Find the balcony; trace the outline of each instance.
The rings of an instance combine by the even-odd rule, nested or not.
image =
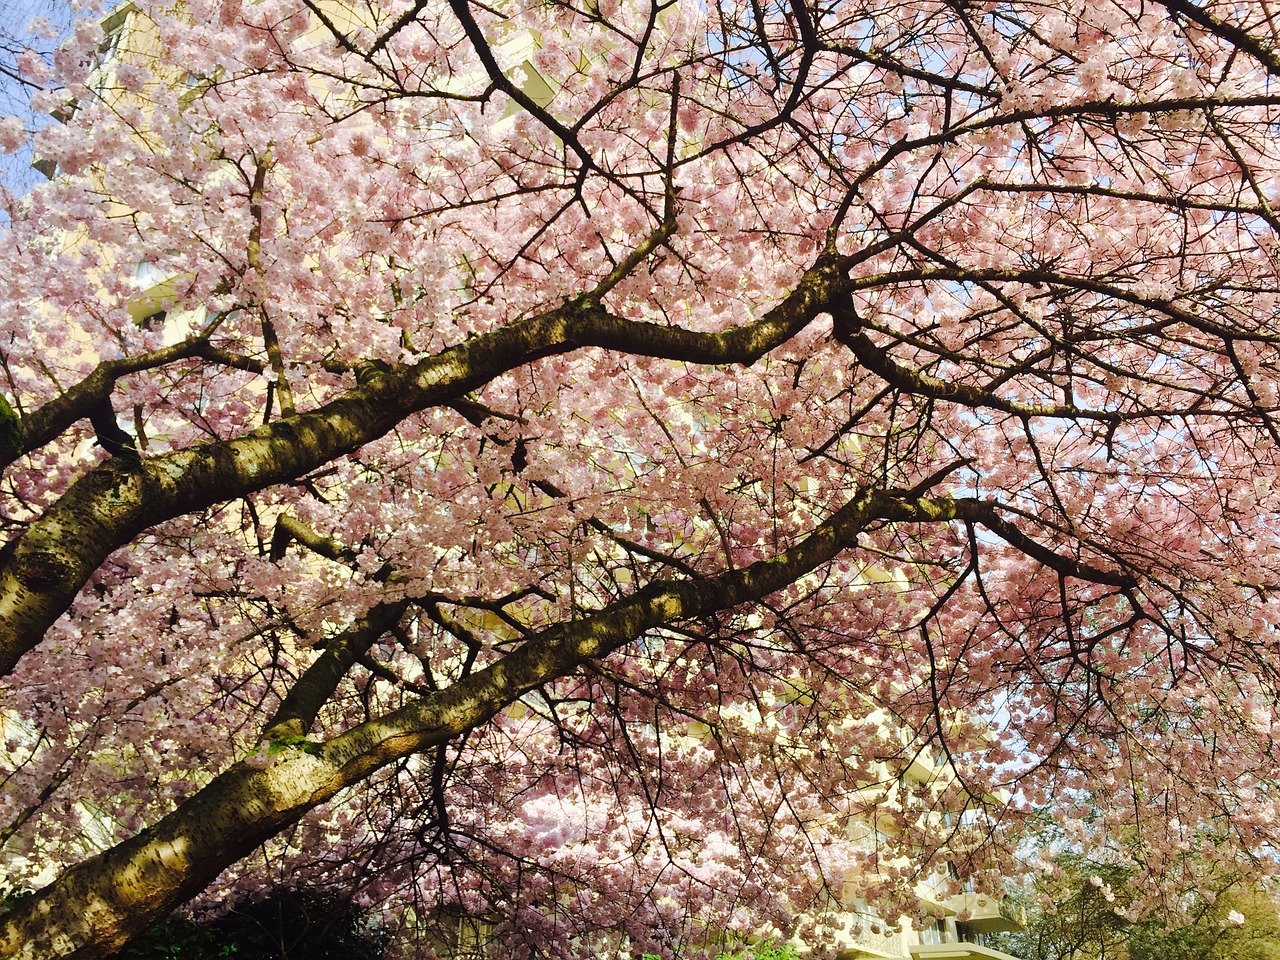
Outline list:
[[[972,943],[962,942],[912,945],[909,949],[912,960],[1017,960],[1008,954],[991,948]]]
[[[1022,908],[1002,898],[969,892],[965,892],[945,899],[943,907],[960,921],[968,931],[981,934],[1013,931],[1023,929],[1026,923],[1025,912]]]

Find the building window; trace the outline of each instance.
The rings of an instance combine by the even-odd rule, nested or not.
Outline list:
[[[115,10],[102,21],[103,39],[99,45],[95,58],[94,66],[99,67],[111,60],[117,59],[122,42],[125,35],[128,18],[133,11],[132,3],[125,3]]]

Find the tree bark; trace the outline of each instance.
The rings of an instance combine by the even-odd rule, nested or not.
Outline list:
[[[0,956],[28,959],[59,957],[87,960],[111,955],[211,882],[221,871],[343,789],[366,778],[396,760],[425,751],[487,721],[535,687],[573,672],[583,663],[599,660],[650,630],[760,599],[790,584],[853,545],[860,531],[872,522],[884,520],[949,521],[987,505],[947,499],[904,498],[875,491],[861,491],[798,544],[766,560],[704,580],[657,581],[593,615],[540,632],[504,658],[446,688],[319,744],[292,740],[263,745],[263,751],[234,765],[156,824],[98,856],[83,861],[4,917],[0,935]]]
[[[366,377],[364,382],[318,408],[276,420],[239,437],[141,460],[112,458],[87,473],[21,535],[0,551],[0,676],[10,674],[22,656],[40,642],[49,626],[67,609],[87,579],[110,554],[153,525],[299,477],[386,434],[403,419],[430,406],[457,400],[503,373],[544,357],[592,346],[666,358],[707,363],[751,363],[791,337],[827,308],[842,282],[836,258],[823,255],[786,299],[757,322],[710,335],[615,317],[585,296],[547,313],[529,317],[447,349],[412,366],[397,367]],[[95,372],[90,378],[95,385],[105,376]]]

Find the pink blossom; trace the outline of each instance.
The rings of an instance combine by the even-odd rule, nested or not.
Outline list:
[[[1220,4],[1218,29],[1135,5],[898,5],[865,17],[742,4],[578,4],[362,6],[326,23],[294,0],[189,0],[189,10],[137,0],[115,47],[92,16],[50,60],[21,55],[41,113],[34,150],[57,174],[5,206],[0,429],[0,696],[5,704],[0,823],[17,884],[61,872],[38,905],[5,913],[24,938],[90,935],[48,925],[89,912],[135,936],[147,910],[117,911],[118,889],[141,870],[166,904],[216,875],[196,909],[285,880],[345,885],[422,923],[484,919],[497,952],[571,957],[593,936],[610,950],[685,955],[729,931],[820,938],[866,899],[865,932],[924,926],[921,877],[994,894],[1034,841],[1030,829],[1133,878],[1132,918],[1230,871],[1274,872],[1280,841],[1275,627],[1280,623],[1280,346],[1275,339],[1277,110],[1263,54],[1277,23]],[[147,851],[87,860],[85,837],[107,846],[150,825]],[[3,118],[0,149],[23,150],[27,124]],[[1099,875],[1085,889],[1126,901]]]
[[[9,116],[0,118],[0,153],[12,153],[18,150],[26,143],[27,139],[25,124],[20,118]]]

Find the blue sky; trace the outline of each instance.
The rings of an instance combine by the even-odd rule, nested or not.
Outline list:
[[[30,45],[47,52],[55,41],[27,36],[26,27],[33,17],[42,16],[59,25],[68,24],[71,17],[70,4],[65,0],[0,0],[0,115],[17,115],[31,122],[26,102],[29,91],[12,77],[15,55],[23,46]],[[23,190],[40,179],[40,175],[30,168],[30,154],[25,152],[11,155],[0,155],[0,175],[11,188]]]

